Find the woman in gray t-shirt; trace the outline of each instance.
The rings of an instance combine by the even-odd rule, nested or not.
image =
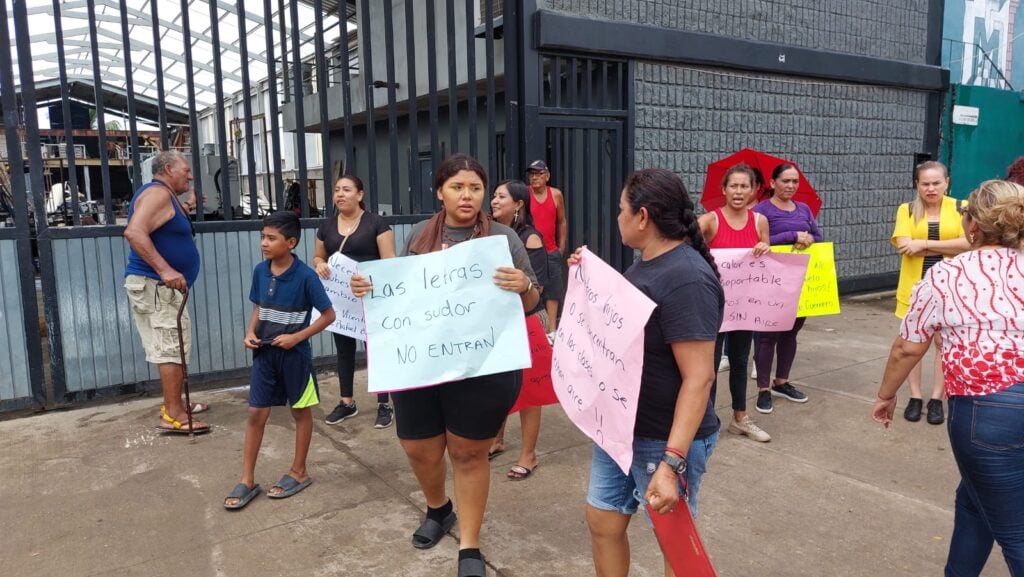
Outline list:
[[[428,507],[426,518],[412,536],[413,547],[424,549],[433,547],[456,522],[452,503],[445,491],[445,451],[451,460],[455,481],[455,499],[459,506],[460,532],[459,576],[484,576],[485,568],[480,551],[479,534],[485,510],[490,478],[488,449],[518,395],[521,383],[521,370],[464,379],[424,388],[393,393],[397,433],[422,490]],[[458,243],[481,237],[502,235],[507,238],[514,266],[498,268],[493,274],[494,282],[499,288],[520,294],[523,311],[531,311],[539,303],[540,295],[525,247],[514,230],[493,221],[482,209],[486,194],[487,173],[477,160],[465,154],[457,154],[446,158],[435,172],[435,189],[443,208],[430,219],[414,226],[402,252],[403,256],[444,250]],[[351,284],[354,295],[362,297],[371,289],[366,278],[354,275]]]

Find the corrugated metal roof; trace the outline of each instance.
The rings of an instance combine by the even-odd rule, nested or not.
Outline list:
[[[155,57],[153,8],[157,10],[157,36],[160,48],[165,101],[184,110],[188,104],[187,77],[191,74],[195,85],[195,103],[201,109],[215,105],[215,86],[219,81],[227,97],[242,89],[242,67],[247,65],[250,82],[255,84],[267,78],[266,29],[262,2],[253,0],[244,8],[248,62],[242,63],[237,3],[216,0],[215,14],[220,41],[221,77],[215,77],[211,19],[211,2],[207,0],[126,0],[132,83],[134,93],[154,100],[158,97]],[[100,75],[104,86],[127,93],[126,63],[120,4],[119,0],[95,0],[92,20],[96,27]],[[60,21],[63,32],[63,53],[69,79],[92,80],[93,70],[88,3],[84,0],[64,0],[60,6]],[[27,0],[33,74],[37,84],[59,78],[55,15],[52,0]],[[311,0],[300,0],[297,6],[302,59],[309,57],[314,53],[315,14]],[[322,20],[325,31],[325,45],[330,46],[339,38],[339,0],[324,0]],[[278,2],[271,2],[275,61],[280,61],[280,20],[277,12]],[[183,28],[183,6],[187,6],[193,63],[190,70],[185,63],[185,38]],[[16,82],[20,85],[17,54],[11,46]],[[354,21],[355,3],[346,1],[346,14]],[[7,10],[12,39],[15,35],[12,11]],[[286,1],[286,22],[291,20]],[[355,23],[346,23],[346,29],[354,29]],[[290,21],[285,31],[291,34]]]

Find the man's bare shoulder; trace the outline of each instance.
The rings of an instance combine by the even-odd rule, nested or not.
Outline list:
[[[171,207],[171,196],[166,188],[160,185],[156,185],[148,187],[140,193],[135,201],[135,206],[133,211],[136,215],[141,212],[156,212]]]
[[[143,230],[150,233],[174,218],[175,212],[169,191],[165,188],[158,185],[148,187],[139,194],[135,201],[132,216],[129,220],[128,227],[134,230]]]

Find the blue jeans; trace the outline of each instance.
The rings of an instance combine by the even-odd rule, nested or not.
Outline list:
[[[962,477],[957,491],[954,527],[945,573],[946,577],[979,576],[996,541],[1001,546],[1011,577],[1024,577],[1024,383],[1018,383],[1000,392],[982,396],[954,396],[949,399],[949,417],[947,425],[953,453]]]
[[[587,500],[588,504],[599,510],[612,511],[627,515],[631,515],[636,512],[664,452],[666,441],[646,438],[635,438],[633,444],[633,461],[628,475],[624,474],[613,459],[595,443],[594,445]],[[687,454],[687,464],[686,480],[689,490],[688,502],[693,518],[698,517],[697,496],[707,464],[719,437],[718,431],[703,439],[694,439]],[[681,483],[679,489],[681,496],[683,492]]]

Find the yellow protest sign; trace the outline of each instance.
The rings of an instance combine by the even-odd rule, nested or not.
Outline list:
[[[792,245],[773,246],[771,251],[779,253],[810,254],[810,259],[800,297],[797,317],[803,317],[833,315],[840,313],[837,278],[835,267],[834,247],[832,242],[821,242],[813,244],[805,250],[795,250]]]

